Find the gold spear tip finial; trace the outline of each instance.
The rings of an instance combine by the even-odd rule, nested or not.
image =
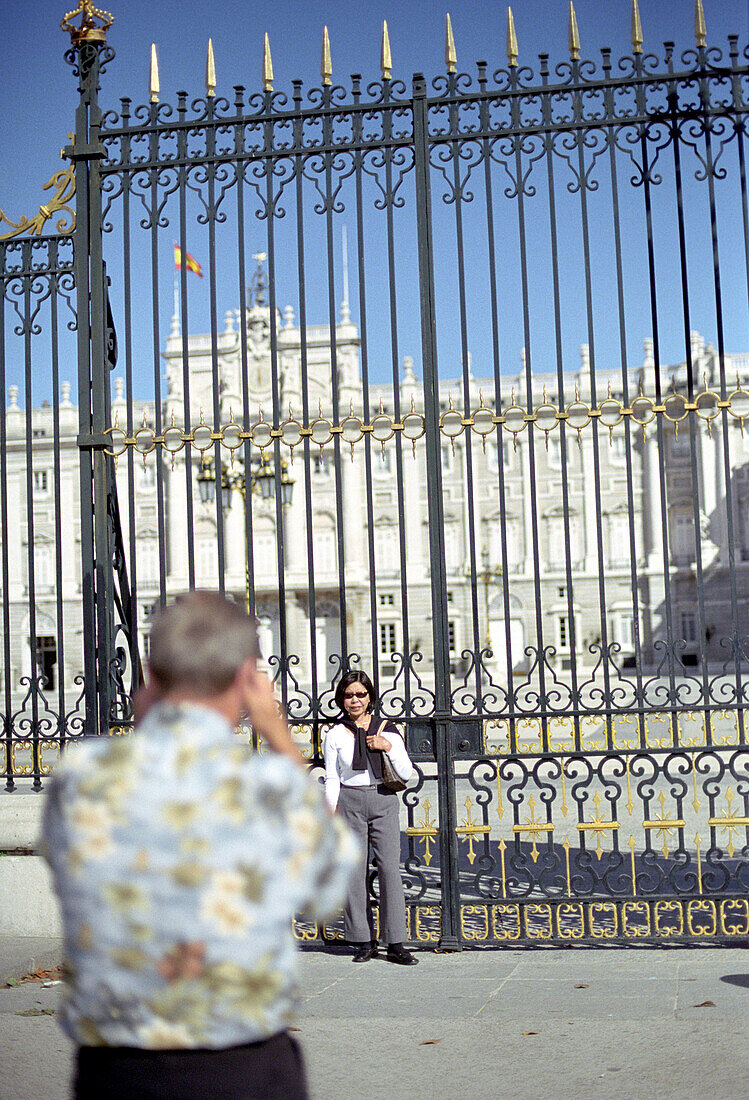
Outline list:
[[[264,37],[264,43],[262,69],[262,80],[265,92],[273,91],[273,71],[269,39],[267,31]]]
[[[105,41],[106,32],[114,21],[113,15],[107,11],[95,7],[91,0],[79,0],[76,8],[64,15],[60,25],[61,29],[69,33],[71,37],[72,44],[76,45],[84,41]],[[81,21],[78,26],[70,21],[80,14]]]
[[[150,57],[150,76],[149,81],[150,103],[159,103],[160,85],[156,45],[152,42]]]
[[[206,74],[206,93],[209,98],[215,97],[216,79],[215,60],[212,42],[212,38],[209,37],[207,51]]]
[[[450,14],[446,12],[446,32],[445,61],[448,73],[455,73],[457,65],[457,57]]]
[[[580,56],[580,39],[576,16],[574,8],[573,0],[570,0],[569,21],[569,30],[568,41],[571,60],[579,60]]]
[[[321,61],[321,71],[322,83],[325,87],[331,84],[332,70],[332,64],[329,35],[327,25],[324,25]]]
[[[383,20],[380,64],[383,80],[390,80],[392,72],[392,61],[387,21]]]
[[[642,28],[638,4],[638,0],[632,0],[631,38],[634,54],[642,53],[643,39]]]
[[[706,40],[707,31],[702,0],[695,0],[695,32],[696,42],[698,47],[705,47],[707,43]]]
[[[510,67],[517,67],[518,53],[518,47],[513,12],[509,5],[507,11],[507,55]]]

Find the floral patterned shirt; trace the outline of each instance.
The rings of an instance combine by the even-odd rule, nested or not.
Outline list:
[[[286,1028],[294,1008],[296,951],[291,924],[293,915],[302,912],[315,919],[330,915],[343,903],[350,874],[359,855],[353,836],[327,811],[322,791],[289,759],[271,752],[261,757],[237,742],[227,721],[214,711],[190,705],[160,704],[152,709],[132,736],[121,739],[88,739],[68,749],[49,786],[44,813],[43,850],[52,870],[61,907],[69,978],[61,1018],[65,1030],[78,1044],[162,1048],[223,1048],[269,1037]]]

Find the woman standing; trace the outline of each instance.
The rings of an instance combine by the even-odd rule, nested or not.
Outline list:
[[[387,960],[404,965],[415,965],[419,960],[402,946],[406,936],[405,897],[400,871],[400,801],[397,794],[383,784],[383,756],[386,752],[393,769],[404,782],[410,778],[413,768],[402,738],[392,723],[373,717],[376,696],[371,680],[364,672],[349,672],[343,676],[336,689],[335,700],[344,717],[328,731],[324,747],[326,796],[329,804],[358,836],[363,849],[362,860],[352,876],[344,912],[344,930],[346,939],[355,945],[353,962],[365,962],[377,956],[378,948],[367,884],[369,843],[374,850],[379,878],[381,933],[388,944]]]

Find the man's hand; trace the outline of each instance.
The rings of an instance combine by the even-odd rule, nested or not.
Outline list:
[[[134,724],[136,726],[142,721],[152,706],[162,698],[162,692],[149,672],[148,681],[140,687],[134,697],[133,702]]]
[[[279,704],[274,695],[272,685],[267,675],[254,668],[248,669],[245,693],[245,707],[253,729],[268,745],[275,752],[288,756],[301,766],[304,762],[302,756],[292,742],[288,726]]]

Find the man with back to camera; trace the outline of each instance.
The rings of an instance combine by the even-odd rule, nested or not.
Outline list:
[[[63,1028],[79,1044],[75,1096],[79,1100],[278,1098],[301,1100],[308,1097],[300,1048],[286,1030],[294,1007],[296,951],[290,922],[295,912],[323,918],[340,906],[359,853],[350,832],[328,812],[321,789],[306,775],[266,676],[257,669],[258,644],[254,625],[240,607],[216,593],[192,591],[159,613],[152,628],[149,663],[151,681],[142,700],[138,730],[128,738],[89,738],[67,752],[48,787],[42,840],[61,904],[68,983],[61,1014]],[[236,741],[234,730],[244,712],[272,752],[260,756]]]

